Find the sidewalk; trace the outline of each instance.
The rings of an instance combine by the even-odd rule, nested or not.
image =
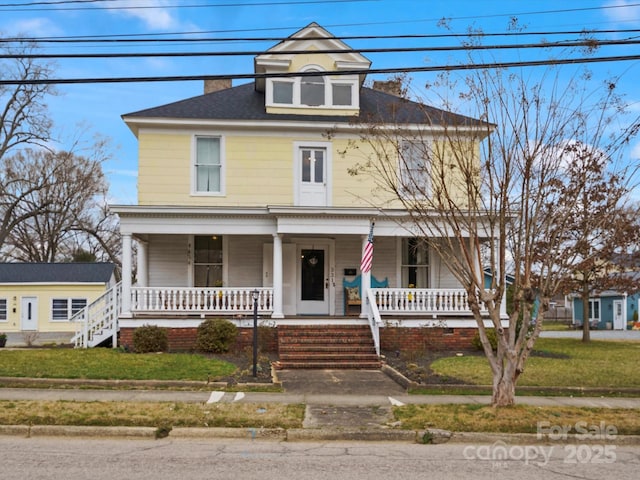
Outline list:
[[[151,402],[216,403],[302,403],[308,405],[361,406],[391,406],[409,404],[490,404],[490,395],[412,395],[380,370],[284,370],[277,373],[277,381],[282,382],[284,393],[262,392],[225,392],[212,385],[209,391],[183,390],[160,390],[149,388],[152,382],[112,382],[120,388],[134,385],[136,389],[86,389],[78,385],[74,388],[57,388],[43,380],[42,388],[0,388],[0,400],[31,400],[91,402],[97,401]],[[515,403],[539,406],[569,406],[603,408],[640,408],[640,397],[582,397],[560,396],[524,396],[518,395]]]
[[[0,400],[32,400],[94,402],[99,401],[213,403],[241,403],[264,404],[275,403],[302,404],[306,406],[303,428],[293,429],[229,428],[175,428],[166,434],[172,438],[237,438],[285,441],[333,441],[337,440],[407,442],[421,442],[426,433],[436,443],[448,442],[483,443],[504,442],[530,444],[549,441],[534,434],[517,434],[450,432],[434,429],[419,431],[403,430],[393,426],[392,407],[410,404],[490,404],[490,395],[410,395],[382,371],[330,370],[284,370],[276,373],[285,391],[281,393],[249,392],[224,392],[211,385],[210,391],[160,390],[144,389],[145,382],[131,382],[132,389],[111,390],[107,389],[59,388],[43,383],[42,388],[0,388]],[[75,436],[90,437],[157,438],[158,430],[152,427],[104,427],[0,425],[0,435],[35,436]],[[539,406],[569,406],[603,408],[640,408],[640,398],[518,396],[515,403]],[[619,444],[640,444],[640,436],[621,436],[615,440]],[[112,382],[122,388],[127,382]]]

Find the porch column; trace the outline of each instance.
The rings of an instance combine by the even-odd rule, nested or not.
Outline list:
[[[148,287],[148,257],[147,242],[142,240],[137,240],[138,249],[137,250],[137,285],[141,287]]]
[[[368,292],[371,286],[371,271],[366,272],[361,272],[361,311],[360,318],[368,318],[369,308],[367,301],[368,296]],[[362,238],[361,259],[363,256],[368,243],[368,235],[364,235]]]
[[[283,262],[282,239],[282,234],[273,234],[273,307],[272,318],[284,318],[283,309]]]
[[[128,233],[122,233],[122,296],[121,300],[122,304],[122,308],[121,317],[131,317],[131,298],[132,276],[132,236]]]

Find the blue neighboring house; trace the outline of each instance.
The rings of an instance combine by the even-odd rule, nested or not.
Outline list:
[[[603,329],[626,330],[629,322],[634,321],[634,313],[638,312],[640,299],[640,292],[635,292],[630,294],[609,290],[592,297],[589,300],[589,308],[588,317],[592,328]],[[572,320],[575,325],[582,325],[584,316],[582,299],[573,295],[573,316]],[[630,272],[628,275],[640,286],[640,272]]]

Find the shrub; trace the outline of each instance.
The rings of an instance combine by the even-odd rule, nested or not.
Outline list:
[[[168,351],[168,334],[166,329],[156,326],[144,325],[136,329],[133,334],[133,345],[135,353],[162,352]]]
[[[231,346],[235,340],[238,332],[237,327],[230,321],[223,319],[207,319],[198,326],[196,342],[196,348],[200,351],[211,353],[221,353],[228,352]]]
[[[496,333],[494,328],[487,328],[486,331],[487,337],[491,345],[493,350],[496,351],[497,349],[497,338]],[[472,340],[472,345],[477,349],[482,351],[483,347],[480,339],[479,332],[476,332]]]

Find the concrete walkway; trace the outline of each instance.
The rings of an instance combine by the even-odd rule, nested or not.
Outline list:
[[[211,403],[299,403],[311,405],[360,406],[385,406],[409,404],[490,404],[490,395],[410,395],[387,375],[377,370],[284,370],[277,373],[278,379],[282,384],[284,393],[260,392],[225,392],[212,387],[212,391],[144,389],[144,382],[136,382],[135,389],[107,389],[57,388],[45,385],[41,388],[0,388],[0,400],[41,400],[56,401],[60,400],[88,402],[99,401]],[[640,397],[580,397],[558,396],[517,396],[516,403],[540,406],[568,406],[614,408],[640,408]]]

